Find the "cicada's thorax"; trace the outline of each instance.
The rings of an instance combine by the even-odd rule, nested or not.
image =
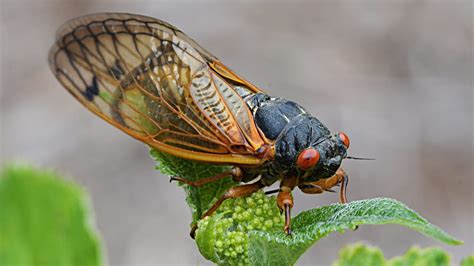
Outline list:
[[[271,97],[265,94],[260,93],[243,96],[252,113],[256,123],[266,138],[275,142],[275,158],[258,169],[244,169],[250,177],[258,175],[262,175],[263,179],[266,183],[270,184],[280,179],[285,176],[299,174],[295,166],[295,162],[298,155],[301,151],[322,141],[330,137],[330,132],[319,120],[312,116],[302,107],[295,102],[280,98]]]

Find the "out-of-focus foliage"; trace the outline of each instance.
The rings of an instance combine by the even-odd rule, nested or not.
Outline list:
[[[24,165],[15,164],[2,170],[0,174],[0,265],[51,265],[74,266],[91,266],[102,265],[102,256],[98,238],[92,224],[89,202],[86,193],[78,186],[61,178],[53,172],[38,169]]]
[[[348,246],[340,250],[338,260],[333,263],[333,266],[357,266],[361,265],[366,266],[382,266],[386,265],[384,256],[381,250],[377,248],[368,246],[361,244],[355,244],[357,245]]]
[[[462,260],[461,265],[462,266],[474,266],[474,255],[471,255],[467,257]]]
[[[413,247],[402,256],[394,258],[386,262],[388,266],[450,266],[450,258],[449,254],[445,251],[439,248],[433,247],[431,248],[421,249],[417,247]]]
[[[445,251],[440,248],[433,247],[422,249],[418,247],[412,247],[403,255],[387,260],[380,249],[376,247],[373,247],[362,244],[354,244],[340,250],[339,257],[333,264],[333,266],[450,266],[450,255]],[[474,265],[473,262],[474,256],[470,256],[461,261],[461,266],[467,266]]]

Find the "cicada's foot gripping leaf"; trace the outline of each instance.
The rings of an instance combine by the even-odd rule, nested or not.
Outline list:
[[[321,179],[317,181],[311,182],[307,182],[303,183],[298,186],[303,193],[310,194],[319,194],[325,192],[325,191],[334,192],[331,188],[339,185],[341,186],[339,194],[339,201],[344,204],[347,203],[346,190],[347,192],[348,177],[344,170],[340,167],[335,174],[331,177],[326,179]]]
[[[279,208],[285,215],[285,220],[284,231],[287,235],[291,235],[291,210],[294,204],[293,198],[291,193],[294,188],[298,185],[298,186],[302,192],[310,194],[317,194],[321,193],[325,191],[329,191],[333,192],[332,187],[339,185],[341,185],[340,193],[339,198],[340,203],[344,204],[347,203],[346,190],[348,179],[347,175],[341,167],[333,176],[327,179],[322,179],[314,182],[310,182],[300,183],[297,177],[292,177],[286,178],[282,180],[277,198],[277,203]]]
[[[344,204],[348,203],[346,194],[347,190],[348,180],[348,176],[342,168],[339,168],[335,174],[331,177],[327,179],[319,180],[315,182],[310,182],[301,184],[298,186],[303,193],[312,194],[319,194],[325,192],[323,191],[328,191],[333,192],[332,187],[336,186],[340,186],[339,197],[339,203]],[[359,226],[356,226],[353,230],[357,230]]]
[[[279,192],[277,196],[277,204],[281,212],[284,212],[285,216],[285,220],[284,231],[287,235],[291,235],[291,208],[293,207],[294,203],[292,195],[292,190],[297,186],[299,178],[297,176],[288,177],[283,179],[280,184],[280,188]]]
[[[281,190],[278,195],[277,198],[277,202],[278,206],[283,213],[284,211],[285,217],[285,221],[284,230],[285,234],[290,235],[291,235],[291,208],[292,208],[294,204],[292,196],[290,190]]]
[[[202,219],[213,214],[221,205],[224,201],[228,199],[233,199],[248,196],[257,191],[263,188],[265,186],[260,180],[251,184],[247,184],[236,186],[231,188],[220,197],[214,204],[201,218]],[[195,236],[195,233],[197,229],[197,223],[195,223],[191,230],[190,235],[194,240]]]

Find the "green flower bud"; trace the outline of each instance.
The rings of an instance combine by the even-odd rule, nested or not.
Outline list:
[[[198,229],[196,232],[196,241],[201,252],[205,257],[221,265],[248,265],[249,261],[247,256],[248,244],[248,233],[253,230],[261,230],[269,232],[276,232],[282,230],[285,218],[281,215],[277,206],[275,196],[268,197],[261,191],[244,198],[226,200],[213,216],[204,219],[198,223]]]

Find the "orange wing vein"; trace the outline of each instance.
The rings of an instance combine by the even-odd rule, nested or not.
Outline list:
[[[256,150],[270,143],[257,128],[251,113],[239,92],[252,93],[261,92],[258,88],[239,77],[222,64],[212,55],[175,27],[157,19],[137,15],[114,13],[104,13],[80,17],[65,24],[58,32],[56,42],[50,51],[49,60],[52,71],[65,88],[86,107],[100,117],[131,136],[161,151],[186,159],[215,163],[246,165],[259,165],[269,158],[263,157]]]

